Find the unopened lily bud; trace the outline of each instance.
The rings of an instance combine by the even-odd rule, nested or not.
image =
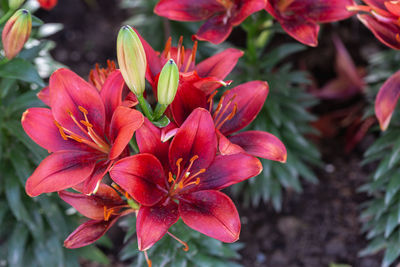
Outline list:
[[[164,66],[161,72],[159,77],[157,90],[158,102],[164,105],[168,105],[172,103],[175,97],[177,90],[179,82],[179,72],[178,68],[173,59],[169,59],[167,63]]]
[[[8,0],[9,7],[11,10],[15,10],[19,8],[22,4],[25,1],[23,0]]]
[[[123,77],[127,85],[132,92],[137,96],[142,95],[145,89],[145,77],[147,61],[146,60],[146,55],[142,44],[138,36],[134,30],[129,26],[123,26],[120,30],[118,35],[117,42],[117,53],[118,63]]]
[[[4,27],[2,34],[2,41],[5,54],[8,59],[14,58],[21,50],[26,42],[29,38],[31,32],[32,24],[32,20],[30,12],[21,8],[20,10],[16,11],[14,15],[8,20]]]

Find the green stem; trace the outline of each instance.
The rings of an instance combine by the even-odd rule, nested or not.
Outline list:
[[[5,22],[11,17],[15,10],[9,9],[0,19],[0,24],[3,24]]]
[[[151,121],[153,121],[153,112],[149,103],[144,99],[143,95],[138,95],[140,96],[137,96],[138,101],[143,112],[146,117]]]
[[[158,102],[154,112],[154,120],[159,120],[157,119],[161,118],[168,106],[169,105],[164,105],[159,103]]]
[[[134,150],[135,153],[139,153],[139,149],[137,144],[135,140],[133,139],[132,138],[129,142],[130,147]]]

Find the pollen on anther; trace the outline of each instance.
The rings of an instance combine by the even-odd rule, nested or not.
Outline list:
[[[88,111],[84,108],[82,106],[78,106],[78,109],[83,113],[87,115],[88,113]]]

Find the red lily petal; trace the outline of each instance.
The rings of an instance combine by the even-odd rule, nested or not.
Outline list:
[[[141,153],[148,153],[152,154],[158,158],[162,164],[168,164],[168,156],[169,142],[162,143],[161,138],[161,129],[154,126],[146,117],[143,124],[136,132],[136,138],[139,149]],[[163,167],[168,167],[168,165]]]
[[[116,108],[122,104],[122,99],[126,99],[125,98],[128,93],[128,89],[123,93],[124,89],[126,89],[125,83],[122,75],[119,70],[116,70],[110,74],[104,83],[101,89],[100,94],[101,98],[105,104],[105,108],[106,120],[107,122],[111,121],[112,116]]]
[[[177,169],[176,162],[181,158],[182,160],[181,165],[182,167],[187,166],[191,157],[198,156],[198,159],[194,161],[192,168],[193,171],[208,167],[214,159],[217,148],[217,142],[214,123],[210,114],[208,111],[202,108],[197,108],[189,116],[179,129],[171,143],[169,151],[169,161],[171,169],[175,171]]]
[[[111,167],[113,162],[103,160],[96,163],[95,167],[93,171],[89,177],[81,184],[81,189],[80,191],[84,194],[90,195],[91,194],[97,189],[103,177],[104,177]]]
[[[206,235],[224,242],[235,242],[239,237],[241,225],[238,213],[234,204],[230,198],[221,192],[212,190],[196,192],[184,196],[186,201],[180,201],[179,206],[179,212],[184,222],[190,227]]]
[[[353,84],[348,79],[343,77],[339,77],[339,78],[332,80],[327,83],[320,89],[316,92],[313,94],[319,98],[324,99],[346,99],[350,98],[359,93],[360,93],[360,87],[357,86]]]
[[[232,30],[232,24],[228,21],[225,13],[224,14],[212,17],[205,22],[194,36],[199,40],[206,41],[210,42],[214,44],[219,44],[226,40],[230,34]]]
[[[195,68],[199,76],[204,77],[215,77],[221,80],[225,79],[228,74],[230,73],[237,63],[238,59],[244,55],[243,51],[233,48],[229,48],[197,64]]]
[[[385,1],[384,4],[387,10],[391,13],[399,17],[400,17],[400,6],[398,1]]]
[[[53,152],[61,150],[84,150],[89,148],[87,146],[77,142],[70,139],[64,140],[60,134],[59,130],[56,126],[54,122],[54,118],[52,114],[50,109],[44,108],[30,108],[24,112],[21,121],[22,126],[29,137],[39,145],[49,151]]]
[[[400,33],[400,27],[397,26],[391,23],[384,23],[379,21],[375,18],[369,15],[365,14],[361,14],[357,15],[358,19],[373,33],[376,38],[384,44],[394,49],[400,49],[400,43],[397,38],[397,37]]]
[[[218,144],[218,148],[221,155],[230,155],[234,154],[241,153],[245,152],[243,148],[233,143],[227,138],[222,134],[221,134],[219,130],[217,130]]]
[[[94,220],[104,220],[104,207],[109,208],[114,206],[123,205],[124,202],[116,191],[109,186],[104,184],[100,184],[98,191],[94,194],[89,196],[79,193],[74,193],[66,191],[59,191],[58,193],[61,199],[68,203],[84,216]]]
[[[182,0],[160,0],[154,9],[154,13],[172,20],[185,21],[197,21],[204,20],[210,17],[214,14],[218,12],[222,12],[226,9],[217,1],[213,0],[198,0],[194,1]]]
[[[43,160],[26,182],[26,191],[29,196],[33,197],[45,193],[58,191],[66,189],[78,184],[85,180],[92,172],[95,166],[96,159],[93,153],[78,151],[68,151],[64,150],[53,153]]]
[[[170,107],[174,120],[178,125],[182,125],[185,120],[192,112],[194,110],[199,107],[206,108],[207,106],[207,98],[205,93],[193,87],[188,84],[184,83],[179,86],[175,98]]]
[[[287,157],[287,153],[286,149],[284,145],[278,138],[271,134],[266,132],[260,131],[245,131],[233,136],[229,137],[229,140],[233,143],[240,146],[248,153],[255,156],[260,157],[271,160],[282,162],[286,162]]]
[[[122,106],[119,106],[115,111],[112,118],[110,128],[110,137],[112,145],[109,155],[110,160],[116,159],[122,152],[128,144],[132,137],[135,131],[141,127],[143,123],[144,119],[143,115],[139,111]]]
[[[364,2],[371,7],[375,9],[377,9],[386,10],[385,3],[386,0],[363,0],[363,2]]]
[[[181,87],[192,88],[202,91],[206,96],[208,96],[215,90],[222,86],[226,86],[230,84],[231,80],[226,82],[218,78],[212,77],[200,77],[195,70],[194,72],[184,73],[180,73],[180,77]]]
[[[50,10],[54,8],[57,4],[58,0],[38,0],[39,4],[40,4],[41,8],[48,10]]]
[[[115,216],[110,220],[106,221],[102,220],[90,220],[80,225],[74,232],[70,234],[64,242],[64,246],[71,249],[78,248],[92,244],[105,234],[117,220],[121,216]]]
[[[37,97],[45,104],[48,106],[50,106],[50,98],[49,87],[47,87],[49,86],[45,87],[41,90],[39,91],[41,92],[37,93]]]
[[[50,98],[53,115],[56,121],[69,130],[84,135],[79,128],[71,118],[70,113],[79,121],[85,119],[78,107],[80,106],[88,111],[87,117],[98,135],[102,136],[104,132],[105,120],[105,109],[99,93],[97,89],[70,70],[64,69],[59,69],[52,74],[50,78]]]
[[[242,23],[247,17],[256,12],[263,9],[265,6],[265,0],[242,0],[240,4],[239,10],[236,11],[236,13],[231,21],[232,25],[236,26]]]
[[[217,190],[225,188],[229,186],[243,181],[260,174],[263,168],[261,162],[257,158],[247,154],[243,153],[236,154],[223,156],[217,156],[212,164],[209,166],[204,174],[200,175],[200,184],[195,188],[197,191],[201,190],[205,190],[212,189]]]
[[[308,0],[307,7],[308,11],[307,16],[316,22],[320,23],[324,23],[333,22],[345,19],[350,17],[354,15],[354,12],[347,11],[347,7],[356,5],[353,0],[328,0],[330,1],[322,0]],[[302,1],[297,1],[301,4]]]
[[[110,175],[114,182],[115,182],[131,195],[134,199],[143,205],[148,206],[152,206],[162,199],[166,192],[164,188],[165,186],[166,180],[163,167],[157,158],[153,155],[145,153],[143,154],[139,154],[125,158],[116,162],[110,171]]]
[[[246,126],[253,121],[262,108],[267,97],[269,90],[268,83],[261,81],[252,81],[240,85],[228,91],[225,96],[222,105],[222,111],[228,103],[234,97],[233,101],[224,113],[221,118],[224,118],[233,112],[235,103],[237,106],[237,113],[233,117],[233,118],[225,122],[220,128],[221,133],[228,135],[234,132],[238,131]],[[218,118],[221,115],[218,114],[216,122],[216,126],[217,128],[219,123]]]
[[[390,77],[382,86],[379,91],[375,101],[375,112],[381,128],[383,131],[386,130],[390,122],[391,118],[400,96],[400,71],[398,71]]]
[[[148,207],[142,206],[139,210],[137,217],[136,225],[139,250],[144,251],[148,249],[152,246],[164,236],[167,232],[170,227],[178,221],[179,217],[178,209],[178,205],[173,201],[169,201],[168,205],[163,205]]]

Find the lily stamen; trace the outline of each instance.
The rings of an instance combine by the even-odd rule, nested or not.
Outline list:
[[[170,51],[172,42],[172,38],[170,37],[169,37],[166,43],[164,50],[164,57],[168,59],[170,59]]]
[[[237,105],[235,102],[234,107],[231,113],[222,121],[217,125],[216,124],[216,129],[220,129],[225,122],[230,120],[234,117],[237,112]]]
[[[147,252],[148,251],[143,251],[146,261],[148,265],[148,267],[152,267],[152,262],[149,258]]]
[[[192,48],[192,52],[190,57],[189,58],[187,63],[186,64],[186,68],[185,66],[184,72],[187,72],[192,62],[195,62],[195,59],[197,50],[197,46],[198,42],[196,41],[195,41],[193,46]]]
[[[168,234],[173,238],[184,246],[183,250],[186,252],[189,250],[189,247],[187,243],[181,240],[174,235],[168,231],[167,230],[167,234]]]
[[[226,103],[226,105],[222,111],[218,110],[218,115],[216,119],[214,117],[215,121],[215,125],[218,125],[223,116],[232,103],[235,98],[236,98],[236,94],[234,94],[230,100]],[[234,112],[236,112],[234,106],[233,111]],[[232,113],[232,112],[227,116],[229,117]],[[224,100],[222,99],[219,101],[221,102]],[[226,119],[222,121],[225,122],[226,120]],[[233,113],[232,117],[234,115]],[[222,107],[222,102],[221,105]],[[216,115],[215,113],[214,115]]]
[[[180,36],[178,43],[177,58],[177,62],[178,68],[179,70],[182,64],[181,63],[181,49],[183,48],[182,46],[183,40],[183,36]]]

